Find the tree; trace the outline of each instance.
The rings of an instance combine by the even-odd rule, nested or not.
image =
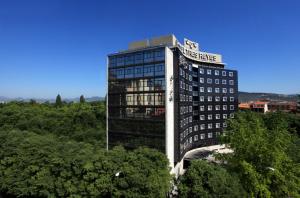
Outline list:
[[[296,95],[298,96],[297,101],[297,112],[300,113],[300,94]]]
[[[193,160],[190,166],[187,171],[183,176],[179,178],[179,183],[178,187],[179,191],[179,197],[194,197],[215,198],[213,197],[232,198],[247,197],[242,187],[239,182],[239,179],[235,176],[228,173],[226,169],[222,168],[220,165],[216,165],[205,161],[199,160]]]
[[[54,104],[58,107],[61,107],[62,105],[62,100],[60,94],[58,94],[56,98],[56,103]]]
[[[299,164],[294,163],[287,154],[288,149],[291,144],[291,136],[288,130],[286,120],[279,114],[270,114],[267,119],[253,112],[240,112],[236,117],[236,119],[229,120],[229,125],[223,138],[223,143],[227,143],[230,148],[234,151],[232,154],[225,154],[223,159],[227,162],[227,166],[230,171],[237,173],[244,188],[251,197],[296,197],[300,196],[300,180]]]
[[[81,95],[80,98],[80,103],[85,103],[85,99],[83,95]]]

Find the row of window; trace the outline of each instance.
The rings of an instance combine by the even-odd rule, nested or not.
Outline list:
[[[220,91],[222,91],[222,93],[228,93],[227,92],[228,89],[226,88],[215,88],[214,91],[216,93],[221,93]],[[212,93],[213,92],[213,88],[211,87],[207,87],[207,91],[208,93]],[[201,93],[205,92],[205,88],[204,87],[200,87],[199,90]],[[233,88],[229,88],[229,94],[230,93],[234,93],[234,89]]]
[[[206,134],[202,133],[204,134],[197,135],[193,135],[195,136],[191,137],[188,139],[182,144],[180,144],[180,152],[183,153],[183,150],[187,149],[193,142],[197,142],[197,141],[206,139]],[[209,133],[207,133],[207,138],[209,139],[213,138],[213,133],[211,132]],[[220,132],[215,132],[216,137],[219,136],[220,136]]]
[[[151,78],[149,79],[136,79],[128,80],[121,82],[117,81],[113,81],[109,82],[109,91],[112,92],[122,92],[145,91],[161,90],[165,90],[165,79],[163,78]]]
[[[123,68],[114,69],[110,69],[109,72],[110,78],[118,78],[116,79],[131,78],[145,77],[152,76],[160,76],[165,75],[165,65],[163,64],[152,64],[150,65],[138,66]]]
[[[230,108],[230,110],[234,110],[234,105],[226,105],[222,105],[223,108],[222,109],[224,110],[228,110],[227,106],[228,107],[229,106]],[[216,111],[221,110],[221,109],[221,105],[216,105],[214,106]],[[213,105],[208,105],[207,108],[208,111],[212,111],[213,109]],[[205,106],[203,105],[201,106],[200,107],[200,111],[205,111]]]
[[[208,75],[212,75],[212,73],[213,73],[211,69],[206,69],[206,74]],[[219,76],[220,74],[220,70],[214,70],[214,75]],[[200,74],[205,74],[205,70],[204,68],[200,68],[199,71]],[[221,72],[222,76],[227,76],[227,71],[223,71]],[[231,77],[233,77],[233,72],[228,72],[228,76]]]
[[[201,102],[205,102],[205,97],[207,102],[212,102],[214,97],[214,101],[216,102],[220,102],[222,97],[222,101],[225,102],[227,102],[229,97],[229,102],[234,102],[235,98],[234,97],[230,97],[223,96],[225,97],[215,96],[216,97],[210,96],[206,96],[208,97],[203,96],[199,96],[200,103]],[[183,94],[180,94],[180,102],[188,102],[188,101],[192,102],[192,96],[187,95]]]
[[[192,116],[188,116],[190,117],[183,118],[180,122],[180,126],[181,128],[185,127],[188,123],[192,123],[193,119],[192,121]],[[206,119],[207,116],[207,120],[212,120],[213,118],[213,114],[210,114],[206,116],[204,115],[200,115],[199,119],[202,121]],[[221,115],[223,116],[223,119],[227,119],[228,118],[228,114],[219,114],[215,114],[215,119],[218,120],[221,118]],[[229,114],[230,118],[234,118],[234,114],[232,113]]]
[[[207,84],[212,84],[213,80],[211,78],[207,78]],[[227,80],[226,79],[222,79],[221,81],[223,85],[226,85],[227,84]],[[234,80],[228,80],[229,84],[230,85],[234,85]],[[199,81],[201,83],[205,83],[205,79],[204,78],[200,78]],[[215,79],[214,82],[215,80],[215,84],[220,84],[220,79]]]
[[[233,77],[233,72],[224,71],[224,70],[222,71],[218,70],[214,70],[214,71],[213,73],[211,69],[206,69],[207,76],[208,75],[210,75],[215,74],[213,75],[220,76],[218,75],[222,74],[222,76],[227,76],[227,73],[229,77]],[[180,76],[186,77],[187,79],[188,72],[185,72],[184,69],[180,68],[179,67],[180,71]],[[199,73],[201,74],[205,74],[205,69],[203,68],[199,68]],[[192,67],[190,64],[189,69],[191,71],[192,71]]]
[[[156,50],[146,51],[142,52],[130,53],[132,54],[113,56],[109,57],[109,66],[111,67],[127,65],[135,64],[139,64],[145,62],[161,61],[165,59],[165,50],[163,49],[158,49]]]

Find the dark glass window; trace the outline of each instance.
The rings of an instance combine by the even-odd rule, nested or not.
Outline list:
[[[133,78],[134,76],[134,68],[132,67],[127,67],[129,68],[125,68],[125,78]]]
[[[125,65],[129,65],[134,63],[134,56],[132,55],[128,55],[126,56],[125,57]]]
[[[155,90],[165,90],[165,83],[164,78],[156,78],[155,81]]]
[[[133,80],[134,88],[133,86],[134,91],[143,91],[143,87],[144,81],[143,79],[138,79],[140,80]]]
[[[115,67],[116,65],[116,63],[117,61],[115,56],[111,56],[113,57],[109,57],[109,66],[111,67]]]
[[[143,66],[135,66],[135,77],[143,77]]]
[[[154,65],[144,65],[144,76],[154,76]]]
[[[155,93],[155,104],[156,106],[160,106],[165,105],[165,94],[163,93]]]
[[[163,64],[156,64],[155,67],[155,76],[160,76],[165,75],[165,65]]]
[[[123,66],[124,64],[124,57],[122,56],[118,56],[117,59],[117,66]]]
[[[143,53],[141,52],[139,52],[135,54],[135,64],[138,64],[143,63]]]
[[[144,82],[144,91],[153,91],[154,89],[154,79],[145,79]]]
[[[154,60],[153,52],[151,51],[147,51],[145,52],[144,53],[144,62],[153,62]]]
[[[144,105],[149,105],[150,106],[154,105],[154,94],[152,93],[145,93],[144,96]]]
[[[161,61],[165,59],[165,49],[159,49],[161,50],[157,50],[153,53],[155,53],[155,60],[157,61]]]

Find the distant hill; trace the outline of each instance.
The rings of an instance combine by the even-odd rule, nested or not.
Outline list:
[[[254,101],[260,99],[280,100],[287,101],[296,101],[297,99],[297,95],[295,94],[287,95],[283,94],[269,93],[259,93],[243,92],[239,92],[239,102],[243,102]]]
[[[18,101],[22,101],[27,102],[31,100],[32,99],[39,103],[50,102],[50,103],[54,103],[55,101],[55,99],[51,98],[52,99],[38,98],[24,98],[20,97],[14,98],[10,98],[2,96],[0,96],[0,103],[3,102]],[[102,97],[94,96],[96,97],[93,97],[85,98],[87,102],[100,101],[102,101],[106,98]],[[79,97],[75,98],[63,98],[62,97],[63,101],[70,102],[79,102]]]

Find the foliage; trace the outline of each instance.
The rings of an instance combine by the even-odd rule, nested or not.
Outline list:
[[[126,151],[122,148],[116,148],[110,151],[99,149],[87,143],[72,141],[73,140],[66,141],[57,137],[52,134],[45,134],[41,135],[31,132],[15,130],[6,131],[1,129],[0,134],[0,187],[1,191],[20,197],[165,197],[170,185],[170,178],[167,158],[161,153],[157,151],[145,148],[141,148],[130,152]]]
[[[56,108],[56,105],[47,103],[43,104],[18,102],[11,102],[0,107],[0,129],[10,130],[13,129],[28,130],[40,134],[46,134],[51,133],[61,137],[70,138],[79,141],[89,142],[104,148],[105,146],[105,135],[106,121],[105,106],[103,102],[65,104],[60,108]]]
[[[223,142],[228,144],[230,148],[234,151],[232,154],[225,154],[224,158],[230,171],[237,173],[245,190],[253,197],[296,197],[300,196],[300,170],[299,165],[291,160],[288,154],[288,150],[292,144],[292,136],[288,130],[289,125],[284,117],[279,113],[275,113],[265,116],[261,116],[252,112],[240,112],[235,119],[230,120],[228,129],[226,131],[226,136],[223,137]]]
[[[63,103],[62,104],[62,100],[60,94],[58,94],[56,98],[56,102],[55,103],[56,107],[61,107]]]
[[[179,180],[179,186],[178,184],[179,192],[179,197],[201,197],[206,198],[215,197],[234,198],[245,197],[245,192],[241,186],[237,177],[228,173],[227,170],[218,165],[212,164],[208,162],[200,160],[193,160],[190,167],[187,171]]]
[[[85,99],[83,95],[81,95],[80,98],[80,103],[85,103]]]

